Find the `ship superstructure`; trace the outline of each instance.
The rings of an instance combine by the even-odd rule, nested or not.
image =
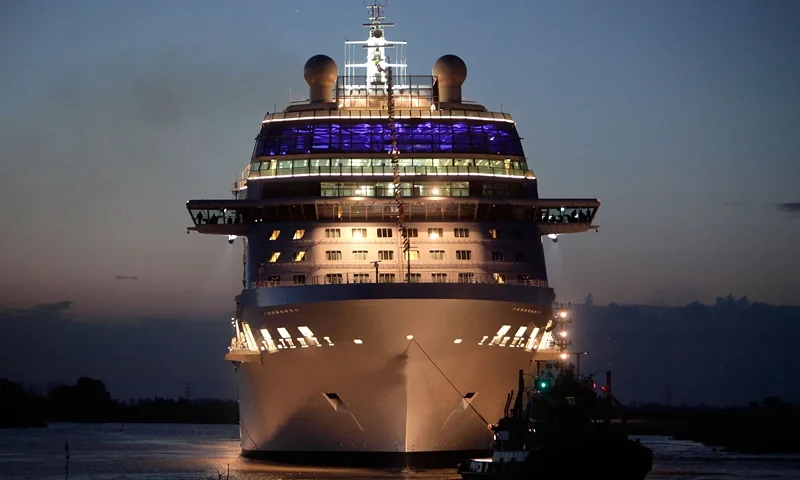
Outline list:
[[[448,453],[458,458],[491,448],[492,437],[485,420],[502,416],[506,389],[518,369],[559,349],[552,336],[554,291],[548,286],[542,237],[590,230],[600,202],[595,199],[539,199],[535,175],[529,167],[513,117],[464,99],[460,93],[468,70],[460,57],[445,54],[434,63],[432,75],[407,75],[404,42],[389,41],[381,5],[369,5],[368,40],[345,44],[344,75],[330,56],[314,55],[304,67],[310,97],[264,117],[250,162],[233,185],[233,199],[187,201],[194,225],[188,230],[225,236],[244,245],[242,291],[237,298],[232,340],[226,358],[235,363],[240,381],[240,428],[244,455],[293,461],[386,462],[414,463],[417,458]]]

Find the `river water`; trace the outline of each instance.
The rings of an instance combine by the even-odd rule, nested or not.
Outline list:
[[[327,469],[303,467],[272,466],[246,460],[239,456],[238,426],[232,425],[175,425],[129,424],[122,427],[118,424],[56,424],[44,429],[0,430],[0,480],[53,480],[65,478],[65,441],[69,441],[70,453],[68,479],[184,480],[219,479],[218,471],[225,479],[230,468],[230,479],[239,480],[383,479],[400,478],[411,480],[440,479],[460,479],[453,469],[406,472],[383,470]],[[664,437],[641,437],[641,442],[654,450],[654,467],[648,479],[800,479],[800,455],[743,455],[726,453],[691,442],[670,440]],[[604,478],[602,467],[598,465],[598,478]]]

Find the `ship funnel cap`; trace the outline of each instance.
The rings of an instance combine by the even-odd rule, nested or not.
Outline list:
[[[304,67],[304,77],[309,87],[309,99],[310,103],[316,103],[333,102],[333,97],[332,89],[338,79],[338,67],[333,59],[325,55],[320,54],[312,57],[307,61]]]
[[[460,57],[450,54],[442,56],[436,60],[433,66],[433,75],[436,79],[438,85],[439,95],[439,101],[446,103],[461,103],[461,87],[467,76],[467,68],[465,63]]]

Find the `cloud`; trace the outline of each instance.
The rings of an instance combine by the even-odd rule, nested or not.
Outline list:
[[[742,201],[725,201],[721,203],[723,206],[732,207],[738,207],[747,205],[747,203]]]
[[[776,204],[776,208],[780,211],[792,215],[796,215],[800,214],[800,202],[786,202],[784,203],[780,203]]]
[[[115,276],[116,281],[117,280],[139,280],[139,277],[137,276],[122,275],[119,275]]]
[[[0,319],[14,317],[36,317],[45,316],[51,318],[63,318],[67,317],[74,302],[70,300],[51,303],[46,303],[38,304],[29,308],[23,309],[18,309],[10,308],[0,310]]]

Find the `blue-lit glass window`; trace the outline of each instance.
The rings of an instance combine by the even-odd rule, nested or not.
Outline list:
[[[390,131],[382,119],[330,122],[276,122],[264,124],[257,138],[255,157],[323,153],[389,153],[391,141]],[[399,151],[406,153],[467,153],[524,156],[520,140],[514,124],[504,122],[454,121],[433,121],[425,119],[397,121],[397,140]]]

